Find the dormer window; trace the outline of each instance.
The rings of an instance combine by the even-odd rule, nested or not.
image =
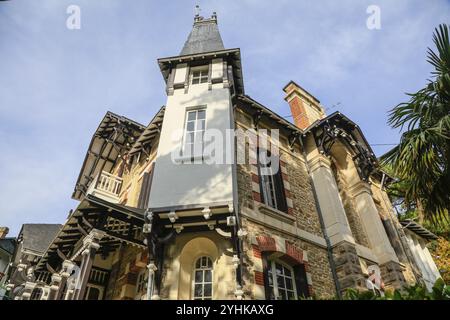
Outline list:
[[[199,67],[195,67],[191,68],[191,75],[190,73],[191,80],[191,84],[194,85],[198,84],[207,83],[208,82],[209,66],[203,66]]]

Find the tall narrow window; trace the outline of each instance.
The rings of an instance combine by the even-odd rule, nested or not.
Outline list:
[[[191,80],[191,84],[194,85],[203,83],[207,83],[208,81],[209,67],[207,66],[202,66],[200,67],[193,67],[191,70],[191,75],[190,73]]]
[[[206,109],[198,109],[196,110],[187,111],[184,141],[183,155],[192,157],[195,156],[202,155],[203,153],[204,136],[206,124]]]
[[[287,206],[282,179],[281,170],[279,165],[274,167],[279,168],[275,173],[272,167],[272,161],[279,161],[278,157],[271,158],[271,155],[269,151],[264,152],[264,150],[258,150],[258,162],[260,181],[260,187],[263,201],[267,205],[283,212],[287,212]],[[262,154],[267,156],[267,160],[260,159]]]
[[[146,288],[148,280],[148,274],[147,269],[142,269],[138,275],[136,285],[135,299],[140,300],[142,297]]]
[[[289,266],[276,260],[271,260],[273,261],[269,261],[268,268],[268,275],[269,289],[270,295],[269,299],[282,300],[293,300],[297,299],[297,294],[294,274],[294,270]]]
[[[206,256],[198,258],[195,264],[193,284],[193,300],[210,300],[212,299],[213,271],[212,260]]]

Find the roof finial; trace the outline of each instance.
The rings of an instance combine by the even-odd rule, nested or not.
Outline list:
[[[201,19],[200,14],[200,12],[201,10],[199,5],[196,5],[195,8],[195,14],[194,21],[199,21]]]

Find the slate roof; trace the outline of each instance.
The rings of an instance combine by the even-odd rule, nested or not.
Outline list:
[[[217,20],[215,16],[209,19],[205,19],[202,17],[196,17],[194,23],[193,28],[186,41],[180,55],[187,55],[210,52],[219,51],[225,49],[217,24]]]
[[[50,244],[58,233],[62,226],[61,224],[24,224],[21,231],[20,236],[23,241],[22,245],[22,249],[31,251],[36,253],[40,255],[44,254]]]
[[[410,219],[406,219],[402,221],[400,221],[400,222],[403,227],[408,229],[416,234],[421,237],[427,240],[434,240],[438,239],[438,237],[430,231],[421,225],[414,221]]]
[[[0,249],[2,249],[7,252],[7,253],[12,255],[14,252],[14,251],[16,244],[16,240],[17,239],[8,237],[9,238],[6,238],[0,239]]]

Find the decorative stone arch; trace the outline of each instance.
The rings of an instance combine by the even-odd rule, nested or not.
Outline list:
[[[252,244],[254,267],[254,275],[255,283],[253,291],[255,299],[266,299],[267,294],[265,284],[266,279],[264,273],[265,264],[264,257],[269,255],[285,262],[294,268],[294,271],[304,271],[306,280],[307,291],[309,296],[313,295],[313,286],[307,254],[307,252],[299,248],[287,239],[273,235],[261,235],[252,238]]]
[[[213,270],[216,270],[219,256],[219,251],[217,245],[210,239],[206,237],[197,237],[187,242],[181,251],[179,259],[180,267],[179,272],[178,299],[189,300],[192,296],[192,281],[193,273],[197,259],[203,256],[207,256],[212,260],[213,266]],[[220,295],[219,286],[220,274],[217,272],[213,272],[213,300],[224,295]]]

